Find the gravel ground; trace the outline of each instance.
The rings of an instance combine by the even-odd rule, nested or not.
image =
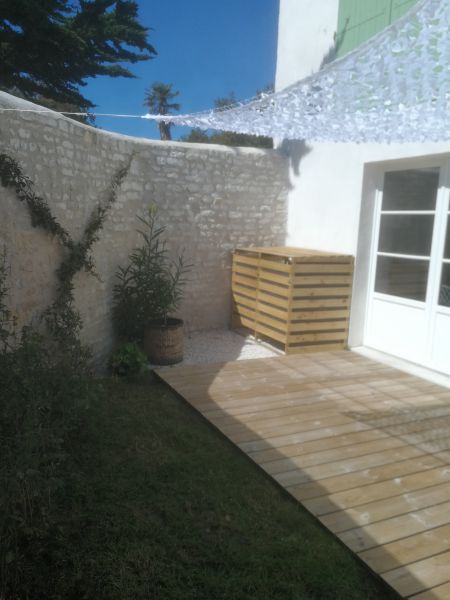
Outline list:
[[[213,330],[209,331],[194,332],[185,336],[184,359],[182,362],[167,368],[174,368],[185,365],[205,364],[247,359],[271,357],[284,354],[282,352],[266,343],[258,341],[252,336],[244,337],[244,336],[229,330]]]

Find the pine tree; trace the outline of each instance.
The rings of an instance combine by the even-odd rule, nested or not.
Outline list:
[[[73,105],[85,110],[94,106],[78,89],[86,84],[85,79],[99,75],[131,77],[135,76],[121,63],[134,63],[152,58],[157,53],[147,40],[148,29],[139,23],[137,2],[133,0],[0,0],[0,88],[11,92],[18,91],[27,99],[47,98],[54,101]]]

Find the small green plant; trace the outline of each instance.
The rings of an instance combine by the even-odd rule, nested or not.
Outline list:
[[[122,377],[128,377],[138,375],[143,369],[147,363],[147,359],[144,353],[139,348],[135,342],[129,342],[123,346],[113,354],[110,360],[110,366],[113,374]]]
[[[116,277],[117,282],[113,290],[113,319],[117,333],[122,338],[138,342],[142,341],[145,327],[150,323],[156,321],[166,323],[170,314],[176,311],[183,297],[184,287],[187,281],[187,275],[193,266],[185,263],[183,255],[179,255],[176,260],[171,260],[163,235],[166,228],[157,223],[157,208],[153,205],[149,210],[146,218],[137,217],[144,226],[144,230],[138,230],[144,242],[142,246],[134,250],[129,256],[129,264],[125,267],[119,267]]]

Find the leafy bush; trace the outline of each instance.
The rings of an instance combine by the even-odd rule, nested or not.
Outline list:
[[[63,531],[65,526],[62,508],[65,498],[70,497],[68,480],[70,448],[92,394],[87,364],[82,359],[87,355],[80,344],[76,348],[59,346],[56,353],[54,341],[25,328],[13,344],[8,327],[12,317],[6,305],[7,287],[6,280],[7,268],[0,269],[0,328],[3,344],[0,349],[0,434],[2,459],[0,465],[0,598],[30,598],[45,597],[49,586],[44,570],[61,561],[64,553]],[[74,355],[81,350],[81,355]]]
[[[90,351],[80,340],[82,322],[74,300],[74,276],[82,269],[96,276],[91,247],[97,242],[107,214],[116,199],[120,185],[128,173],[131,161],[115,173],[106,198],[94,208],[80,240],[76,242],[54,217],[46,200],[35,193],[33,183],[23,172],[18,162],[6,154],[0,154],[0,184],[15,191],[17,197],[27,208],[33,226],[41,228],[60,243],[64,257],[56,272],[58,282],[55,300],[44,313],[40,323],[46,334],[39,334],[28,328],[23,329],[21,335],[16,335],[14,318],[7,305],[8,290],[6,256],[0,252],[0,433],[2,459],[0,466],[0,598],[49,598],[48,575],[65,561],[67,505],[71,503],[70,487],[76,474],[76,449],[81,420],[94,393],[89,368]]]
[[[6,255],[6,249],[0,255],[0,351],[6,349],[13,338],[14,340],[16,320],[13,316],[7,305],[8,289],[6,281],[7,280],[8,270]]]
[[[144,241],[143,246],[134,250],[129,256],[129,264],[125,267],[119,267],[116,277],[118,281],[113,290],[113,320],[117,333],[122,338],[138,342],[142,341],[145,327],[150,322],[156,320],[162,320],[166,322],[169,315],[177,309],[183,297],[184,287],[187,281],[186,276],[193,265],[186,265],[181,254],[175,261],[170,258],[166,245],[166,241],[161,238],[165,231],[165,226],[159,226],[157,222],[157,212],[155,207],[150,207],[146,219],[138,217],[145,227],[144,231],[139,231]]]
[[[118,376],[127,377],[139,374],[143,369],[147,363],[147,359],[144,353],[141,351],[136,343],[130,342],[121,347],[121,348],[112,355],[110,362],[111,369],[113,374]]]

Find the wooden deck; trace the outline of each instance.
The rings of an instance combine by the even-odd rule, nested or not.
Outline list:
[[[419,600],[450,600],[450,390],[377,363],[351,352],[343,351],[160,370],[158,376],[184,398],[299,501],[402,596]]]

